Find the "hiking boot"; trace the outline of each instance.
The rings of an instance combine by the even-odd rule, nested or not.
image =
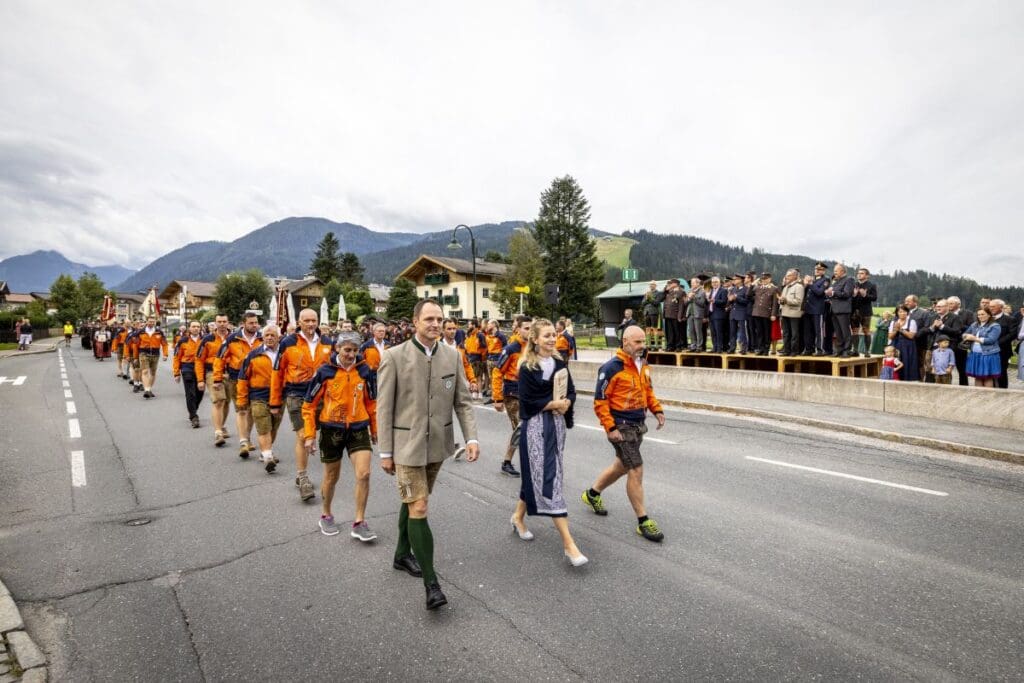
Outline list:
[[[238,456],[243,459],[248,459],[251,448],[248,443],[242,442],[239,447]]]
[[[516,470],[510,461],[504,461],[501,467],[501,472],[506,475],[513,477],[521,477],[520,473]]]
[[[648,540],[656,542],[662,542],[664,535],[660,530],[654,520],[649,519],[637,526],[637,533]]]
[[[217,447],[223,447],[226,442],[226,435],[220,431],[216,431],[215,436],[214,445]]]
[[[306,501],[315,498],[315,491],[312,483],[306,475],[298,478],[297,483],[299,490],[300,499]]]
[[[260,461],[265,467],[265,469],[268,474],[274,472],[278,461],[271,455],[266,456],[261,456]]]
[[[329,536],[337,535],[341,532],[335,523],[333,515],[327,516],[322,515],[319,520],[318,525],[323,534]]]
[[[376,539],[377,535],[371,531],[366,521],[361,521],[352,525],[350,533],[351,537],[355,538],[363,542],[369,542]]]
[[[606,516],[608,512],[604,505],[600,494],[592,497],[586,489],[582,494],[581,499],[583,503],[592,509],[594,513],[600,516]]]

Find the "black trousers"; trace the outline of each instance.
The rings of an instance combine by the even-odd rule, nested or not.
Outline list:
[[[958,381],[960,386],[969,386],[968,377],[966,373],[966,368],[968,352],[954,347],[954,355],[958,376]]]
[[[758,352],[768,353],[771,341],[771,321],[769,317],[759,317],[755,316],[751,318],[751,324],[752,338],[751,343],[754,349]]]
[[[709,323],[712,340],[712,348],[713,352],[721,352],[725,351],[728,345],[729,320],[725,319],[711,319]]]
[[[205,392],[198,389],[197,380],[195,374],[182,372],[181,376],[185,394],[186,405],[188,412],[190,418],[199,417],[197,412]]]
[[[665,318],[665,348],[670,351],[674,351],[684,346],[680,341],[680,324],[678,320],[671,318]]]
[[[851,347],[851,331],[850,324],[851,314],[847,313],[832,313],[833,324],[836,340],[836,345],[835,352],[840,353],[849,352]]]
[[[801,322],[803,318],[787,317],[781,317],[781,323],[783,338],[783,352],[792,355],[798,355],[802,350]]]
[[[995,386],[999,388],[1008,388],[1008,366],[1009,360],[1012,355],[1012,349],[1010,343],[1005,346],[1000,346],[1000,374]]]
[[[748,326],[748,320],[729,320],[729,351],[749,350],[750,345],[749,341]]]

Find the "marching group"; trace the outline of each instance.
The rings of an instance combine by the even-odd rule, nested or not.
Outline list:
[[[688,291],[677,279],[670,279],[662,290],[652,281],[641,300],[643,322],[649,343],[671,352],[708,352],[725,353],[790,356],[802,355],[847,358],[884,354],[881,379],[951,384],[953,368],[957,370],[959,384],[966,387],[970,376],[977,386],[1008,388],[1007,363],[1024,338],[1024,307],[1014,312],[1000,299],[982,299],[975,313],[963,308],[960,298],[951,296],[935,301],[930,308],[919,307],[917,295],[908,295],[893,315],[887,311],[872,327],[878,293],[867,268],[859,268],[852,277],[843,263],[830,266],[818,261],[812,274],[801,274],[798,269],[789,269],[778,285],[770,272],[735,274],[730,278],[702,275],[691,279]],[[629,308],[619,328],[639,324]],[[1018,365],[1018,376],[1024,381],[1024,366]]]
[[[115,358],[116,375],[147,400],[153,398],[158,363],[171,358],[173,379],[183,385],[188,419],[194,429],[201,427],[198,411],[205,394],[210,393],[214,447],[224,447],[230,437],[227,424],[230,407],[234,406],[239,458],[256,460],[271,474],[279,464],[273,445],[286,415],[294,433],[295,484],[302,502],[315,498],[315,487],[307,471],[309,459],[318,449],[323,468],[319,530],[327,536],[340,534],[331,507],[345,453],[353,465],[355,513],[349,535],[367,543],[377,538],[365,519],[373,446],[377,446],[382,470],[396,478],[401,503],[393,568],[423,579],[428,610],[447,603],[433,566],[434,540],[427,518],[428,500],[443,462],[452,457],[472,462],[480,456],[474,406],[481,401],[508,415],[511,432],[499,471],[520,481],[519,499],[509,520],[512,532],[525,542],[535,538],[526,525],[526,514],[551,517],[561,538],[565,559],[576,568],[589,562],[571,536],[563,484],[563,456],[567,428],[572,428],[576,393],[566,362],[576,355],[571,323],[516,316],[510,336],[500,331],[497,321],[469,321],[464,328],[429,298],[416,305],[411,321],[368,321],[356,331],[348,320],[333,328],[320,325],[316,311],[305,308],[283,332],[273,323],[261,326],[256,313],[247,312],[236,328],[221,314],[206,328],[196,320],[169,342],[154,316],[125,326],[97,327]],[[643,462],[640,452],[648,411],[656,417],[659,430],[666,420],[651,385],[643,329],[632,326],[624,331],[621,349],[601,368],[593,408],[617,457],[581,495],[581,502],[597,515],[608,515],[601,492],[625,476],[626,494],[637,517],[636,534],[659,543],[665,536],[646,512],[643,490]],[[454,441],[453,412],[467,441],[460,447]]]

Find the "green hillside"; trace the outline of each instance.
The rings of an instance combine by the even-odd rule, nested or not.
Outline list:
[[[607,236],[595,238],[596,257],[610,267],[624,268],[630,266],[630,251],[636,241],[629,238],[617,236]]]

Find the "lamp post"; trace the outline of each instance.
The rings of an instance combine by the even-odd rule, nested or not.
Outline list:
[[[477,280],[476,261],[477,257],[476,250],[475,238],[470,227],[463,224],[459,224],[453,229],[452,238],[448,245],[448,250],[458,250],[463,247],[457,240],[455,236],[458,229],[463,228],[469,232],[471,241],[472,277],[473,279],[473,317],[477,318]]]

